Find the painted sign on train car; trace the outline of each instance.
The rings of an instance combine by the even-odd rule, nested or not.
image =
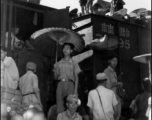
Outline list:
[[[112,19],[106,18],[107,17],[98,16],[94,15],[92,18],[93,32],[93,37],[94,39],[104,35],[112,36],[116,36],[118,38],[119,44],[119,48],[115,49],[116,50],[103,51],[98,54],[99,57],[101,58],[95,57],[96,58],[94,66],[95,71],[100,71],[102,72],[108,65],[107,59],[109,55],[115,54],[119,55],[118,71],[117,73],[119,76],[119,73],[123,72],[122,81],[127,94],[129,99],[127,105],[129,105],[132,99],[134,99],[136,95],[140,93],[141,91],[141,75],[140,64],[134,61],[133,58],[135,56],[139,55],[139,39],[141,39],[142,38],[138,38],[138,26],[133,25],[123,22]]]

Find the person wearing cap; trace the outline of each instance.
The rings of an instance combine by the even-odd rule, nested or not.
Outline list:
[[[63,112],[58,114],[57,119],[58,120],[82,120],[82,118],[76,111],[78,106],[81,104],[80,101],[76,95],[70,94],[72,95],[68,95],[66,101],[67,110]]]
[[[70,43],[64,43],[63,46],[63,54],[64,56],[59,62],[55,63],[54,68],[54,77],[57,82],[58,80],[58,83],[56,91],[56,96],[57,110],[57,114],[64,111],[65,110],[64,105],[64,99],[67,95],[72,94],[73,94],[77,95],[78,93],[77,94],[78,84],[78,75],[81,71],[79,66],[78,63],[73,60],[72,60],[71,56],[70,56],[73,51],[74,47],[74,45]]]
[[[38,78],[34,72],[36,72],[36,64],[32,62],[28,62],[26,65],[26,68],[27,72],[20,78],[19,83],[19,87],[21,91],[23,96],[22,100],[22,104],[30,105],[34,105],[32,106],[39,108],[37,109],[42,109],[42,106],[40,96],[40,90],[38,86]]]
[[[1,82],[1,86],[5,88],[16,89],[17,89],[19,78],[19,74],[18,69],[15,62],[12,57],[7,57],[7,51],[6,47],[2,46],[1,47],[1,79],[2,77]]]
[[[148,100],[151,96],[151,87],[149,78],[145,78],[143,82],[144,90],[144,92],[136,96],[134,103],[134,107],[133,105],[134,110],[133,111],[135,115],[135,120],[148,120],[148,116],[147,118],[146,114],[148,106]]]
[[[107,88],[106,87],[106,83],[108,78],[107,77],[105,73],[98,73],[96,76],[97,83],[98,85],[96,89],[90,91],[88,97],[88,101],[87,105],[90,109],[90,120],[115,120],[113,119],[117,118],[117,108],[116,106],[118,103],[116,99],[116,97],[113,91]]]

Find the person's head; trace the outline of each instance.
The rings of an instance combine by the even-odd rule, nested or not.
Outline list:
[[[107,81],[107,77],[105,73],[98,73],[96,76],[96,78],[98,86],[101,85],[105,86]]]
[[[109,66],[114,69],[114,67],[115,69],[118,63],[118,57],[115,55],[110,56],[108,58]]]
[[[12,116],[11,120],[23,120],[23,117],[20,115],[16,115]]]
[[[68,95],[66,101],[67,99],[67,104],[66,102],[67,107],[70,112],[76,112],[77,108],[80,104],[80,101],[77,96],[70,94],[72,95]]]
[[[1,46],[1,60],[5,60],[4,59],[7,55],[7,48],[3,46]]]
[[[73,52],[74,46],[72,43],[64,43],[63,46],[63,52],[64,56],[68,56]]]
[[[19,32],[19,27],[17,26],[14,28],[12,28],[12,32],[14,32],[14,34],[18,34]]]
[[[144,78],[143,83],[143,84],[145,91],[150,92],[151,90],[151,84],[149,78]]]
[[[38,109],[34,107],[35,108],[31,108],[26,111],[23,115],[24,120],[45,120],[45,117],[43,112]]]
[[[36,67],[37,67],[35,63],[31,62],[28,62],[26,65],[26,69],[27,71],[31,71],[36,72]]]

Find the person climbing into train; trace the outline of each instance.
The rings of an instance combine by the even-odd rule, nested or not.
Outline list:
[[[72,61],[71,54],[73,51],[75,46],[71,43],[67,43],[67,42],[63,44],[63,53],[64,57],[58,62],[54,64],[54,70],[53,68],[54,74],[55,81],[56,80],[58,80],[58,83],[56,91],[56,95],[57,111],[57,115],[65,110],[64,103],[64,98],[70,94],[78,95],[77,91],[78,89],[78,75],[81,71],[80,67],[79,67],[78,63],[73,60]]]

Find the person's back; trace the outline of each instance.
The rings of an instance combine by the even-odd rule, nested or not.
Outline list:
[[[116,112],[116,106],[118,102],[117,102],[114,92],[112,90],[105,88],[107,77],[104,76],[107,76],[103,73],[98,73],[100,74],[97,74],[96,78],[101,81],[98,81],[98,87],[95,89],[89,92],[88,101],[87,106],[91,109],[89,110],[93,113],[90,113],[90,115],[93,114],[93,118],[90,119],[97,120],[108,120],[115,119],[113,118],[117,116],[114,116]]]
[[[148,99],[151,95],[151,93],[149,92],[145,92],[141,94],[136,97],[137,112],[136,116],[137,114],[137,119],[142,120],[148,120],[148,117],[145,116],[148,106]]]
[[[27,72],[21,77],[19,83],[19,87],[22,92],[23,97],[22,99],[22,103],[25,104],[29,105],[33,105],[41,110],[42,108],[42,106],[40,96],[40,90],[38,84],[38,78],[34,72],[36,72],[36,64],[32,62],[28,62],[26,65]]]
[[[20,78],[19,85],[22,92],[22,94],[26,94],[32,92],[33,92],[33,80],[35,79],[32,79],[36,77],[37,79],[37,77],[33,72],[29,71],[28,70],[26,74],[25,74]]]
[[[143,82],[143,87],[144,85],[145,91],[141,94],[137,95],[136,99],[135,97],[135,102],[134,107],[135,105],[135,111],[134,111],[136,115],[135,114],[136,120],[148,120],[148,117],[146,116],[146,112],[148,108],[148,99],[150,98],[151,94],[151,89],[150,82],[149,78],[145,78]]]
[[[113,107],[115,104],[113,100],[113,99],[115,96],[113,91],[106,88],[102,86],[98,86],[97,89],[99,92],[99,95],[98,95],[97,91],[95,90],[90,91],[89,96],[91,98],[94,108],[94,112],[93,112],[95,117],[97,118],[95,119],[101,119],[101,118],[106,120],[104,113],[105,111],[105,113],[108,119],[109,118],[113,118],[114,110],[113,112]],[[103,110],[101,106],[101,103],[99,97],[99,96],[100,95],[101,100],[102,98],[102,103],[104,110],[103,112]],[[88,102],[88,107],[89,105],[90,104],[92,103],[89,103],[89,100]]]

